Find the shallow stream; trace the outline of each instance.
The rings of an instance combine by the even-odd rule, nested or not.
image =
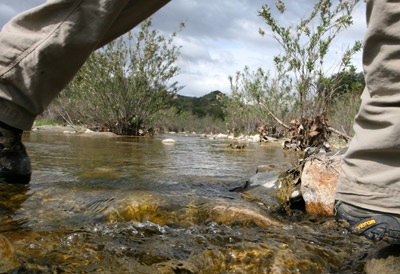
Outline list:
[[[269,172],[279,172],[291,168],[298,155],[293,152],[283,151],[279,145],[248,144],[244,150],[229,149],[226,141],[204,139],[199,135],[186,136],[181,134],[151,138],[98,138],[41,132],[30,132],[23,137],[32,160],[33,176],[30,186],[12,186],[0,185],[0,249],[5,240],[12,247],[15,273],[260,273],[353,273],[362,272],[368,250],[372,242],[349,234],[332,219],[320,218],[295,211],[288,215],[267,205],[263,199],[249,199],[248,193],[228,192],[253,176],[258,165],[266,165]],[[160,142],[164,138],[174,138],[177,143],[173,145],[165,145]],[[255,190],[260,197],[264,194],[261,187]]]

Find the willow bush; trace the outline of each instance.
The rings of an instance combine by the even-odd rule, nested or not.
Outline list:
[[[296,103],[295,107],[299,108],[300,117],[307,115],[318,115],[327,111],[328,105],[325,103],[330,100],[334,93],[337,83],[333,83],[330,86],[324,85],[329,89],[321,91],[319,83],[321,79],[327,79],[329,75],[345,71],[354,69],[351,63],[351,59],[355,53],[361,50],[362,44],[360,41],[355,41],[353,45],[347,48],[342,55],[339,62],[335,65],[336,71],[332,71],[332,64],[327,63],[326,59],[334,41],[338,39],[338,35],[344,30],[353,24],[352,13],[359,0],[340,0],[336,1],[324,0],[318,0],[309,14],[298,22],[288,26],[282,21],[273,16],[270,6],[264,5],[259,14],[264,20],[269,27],[273,37],[278,43],[282,53],[274,57],[275,67],[279,75],[285,75],[292,80],[291,85],[282,87],[283,93],[288,90],[292,92],[296,99]],[[283,0],[278,0],[275,5],[280,15],[284,15],[286,11],[286,6]],[[265,35],[266,31],[260,30],[260,35]]]
[[[147,20],[141,25],[140,30],[137,34],[129,33],[92,54],[68,87],[63,92],[59,98],[59,103],[63,105],[65,116],[69,117],[70,122],[78,122],[92,128],[109,130],[119,134],[128,134],[139,135],[151,129],[154,123],[160,116],[161,111],[169,107],[170,100],[181,88],[173,79],[178,73],[179,69],[175,64],[179,54],[180,47],[173,44],[176,32],[169,37],[165,37],[151,27],[151,20]]]
[[[155,124],[155,128],[163,132],[179,132],[194,133],[192,132],[201,133],[221,133],[226,131],[225,124],[223,120],[212,116],[208,114],[201,117],[189,111],[178,111],[175,106],[163,111],[161,117]]]
[[[259,16],[263,18],[268,27],[268,31],[259,30],[261,35],[271,35],[278,43],[281,53],[273,57],[274,70],[270,69],[266,72],[262,67],[252,71],[247,67],[242,71],[237,73],[234,83],[231,76],[231,95],[222,101],[226,117],[232,128],[238,128],[239,124],[249,125],[259,123],[260,117],[250,118],[250,113],[255,112],[254,108],[262,105],[266,107],[278,118],[286,123],[292,119],[301,119],[305,117],[326,114],[331,114],[346,106],[339,106],[337,92],[342,90],[343,81],[342,77],[349,74],[354,74],[355,69],[351,62],[353,55],[360,51],[362,45],[360,41],[356,41],[345,50],[335,65],[327,61],[333,42],[338,39],[340,33],[352,24],[352,13],[359,0],[339,0],[335,1],[323,0],[317,0],[308,15],[293,24],[287,25],[287,21],[284,17],[286,10],[286,6],[283,0],[275,1],[276,14],[272,12],[269,4],[262,6]],[[352,93],[345,94],[346,102],[352,110],[347,111],[348,115],[353,115],[354,110],[353,105],[355,99]],[[271,119],[266,113],[264,117],[264,124],[268,124]],[[350,120],[347,115],[346,124]],[[338,118],[335,122],[339,122]]]

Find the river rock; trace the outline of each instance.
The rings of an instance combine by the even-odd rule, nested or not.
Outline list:
[[[297,185],[296,186],[296,187],[290,195],[289,197],[290,201],[292,204],[302,202],[303,200],[302,194],[301,191],[301,185],[299,184]]]
[[[117,134],[110,132],[99,132],[93,131],[89,129],[86,129],[83,135],[85,136],[96,137],[107,137],[111,138],[113,137],[117,137]]]
[[[249,179],[249,185],[243,194],[243,198],[248,201],[256,203],[261,204],[268,210],[276,211],[281,207],[281,203],[277,197],[277,193],[280,187],[280,181],[278,180],[281,175],[280,173],[268,172],[264,173],[258,173]]]
[[[227,225],[230,225],[236,222],[244,222],[249,221],[254,222],[257,226],[262,227],[279,226],[279,227],[284,225],[272,216],[268,214],[264,211],[254,204],[248,203],[243,205],[236,203],[231,203],[224,201],[219,201],[212,209],[210,215],[214,222]]]
[[[260,142],[276,142],[280,141],[276,138],[269,136],[264,136],[264,138],[262,141],[260,138]]]
[[[228,135],[220,133],[221,134],[217,134],[219,135],[213,136],[217,139],[227,139],[228,137]]]
[[[278,180],[281,175],[280,173],[270,172],[262,172],[256,174],[249,179],[250,186],[262,186],[269,189],[274,188],[274,189],[279,188],[278,181]]]
[[[311,159],[305,163],[301,178],[301,192],[305,202],[307,213],[333,216],[333,211],[336,188],[337,181],[342,170],[341,165],[342,153],[333,154],[319,155],[316,157],[311,157]]]
[[[385,244],[378,247],[371,252],[369,256],[368,260],[365,265],[365,269],[364,269],[367,274],[371,274],[394,273],[400,273],[400,245],[391,245]]]
[[[163,142],[161,143],[166,144],[174,144],[177,142],[173,139],[165,139],[161,141]]]
[[[5,236],[1,235],[0,236],[0,273],[6,273],[11,271],[19,267],[20,265],[17,260],[15,256],[13,248],[11,244]]]
[[[257,173],[267,172],[273,170],[273,168],[269,165],[261,165],[257,167],[256,170]]]
[[[244,136],[242,139],[248,142],[253,142],[257,143],[260,142],[260,136],[258,135],[254,135],[256,136]]]
[[[252,137],[252,141],[255,142],[260,142],[261,141],[260,136],[261,135],[257,134],[253,136]]]
[[[84,129],[79,127],[63,126],[58,126],[46,125],[42,125],[44,126],[39,126],[34,129],[40,131],[58,132],[62,133],[67,132],[74,132],[74,133],[78,130],[82,130]]]

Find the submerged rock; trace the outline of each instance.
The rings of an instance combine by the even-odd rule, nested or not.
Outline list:
[[[0,273],[6,273],[11,271],[19,267],[20,265],[17,260],[15,256],[13,248],[11,244],[5,236],[1,235],[0,236]]]
[[[232,143],[228,145],[227,148],[235,149],[240,150],[242,150],[246,148],[246,145],[244,144],[241,145],[237,144],[232,144]]]
[[[256,168],[256,173],[268,172],[274,169],[275,168],[271,167],[271,165],[261,165]]]
[[[365,265],[365,272],[368,274],[394,273],[400,273],[400,245],[385,245],[378,247],[370,253],[369,259]]]
[[[246,204],[246,206],[242,206],[237,203],[229,203],[225,201],[221,201],[212,208],[210,216],[214,222],[227,225],[231,225],[238,222],[247,222],[245,221],[254,222],[258,227],[282,226],[284,225],[279,221],[265,212],[255,205],[251,204]]]
[[[172,225],[176,226],[189,227],[195,224],[204,224],[211,221],[220,224],[228,225],[252,223],[260,227],[283,226],[281,222],[254,203],[250,203],[244,200],[228,201],[217,199],[205,199],[191,200],[190,196],[181,195],[181,197],[172,199],[169,195],[164,195],[147,192],[141,192],[133,196],[131,195],[125,199],[117,202],[111,207],[104,212],[110,222],[120,219],[131,222],[144,222],[149,221],[158,225]]]
[[[330,216],[333,216],[333,211],[336,187],[341,171],[341,161],[343,153],[319,155],[306,162],[301,177],[301,192],[304,199],[307,213],[314,214],[318,214]]]

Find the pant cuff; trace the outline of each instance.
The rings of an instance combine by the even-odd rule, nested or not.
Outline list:
[[[37,116],[28,112],[24,109],[19,106],[8,101],[0,98],[0,121],[6,124],[19,129],[24,130],[30,130]]]
[[[376,185],[370,184],[366,185],[361,183],[355,182],[346,178],[342,175],[337,186],[336,195],[335,200],[341,201],[346,203],[366,209],[377,211],[390,214],[396,214],[400,215],[400,210],[399,191],[392,191],[385,193],[381,191],[382,187]]]

